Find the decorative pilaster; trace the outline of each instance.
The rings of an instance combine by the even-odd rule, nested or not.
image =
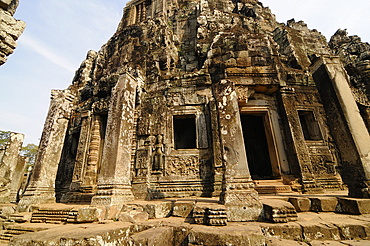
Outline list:
[[[55,202],[55,181],[59,162],[60,162],[63,145],[69,121],[71,115],[74,97],[68,89],[66,90],[52,90],[52,95],[48,115],[44,127],[36,159],[33,173],[28,187],[19,203],[20,209],[22,206],[26,207],[32,204]]]
[[[121,75],[116,85],[112,90],[112,94],[107,125],[106,138],[103,149],[102,164],[98,179],[98,189],[97,193],[92,200],[92,205],[99,206],[118,205],[134,199],[131,187],[131,176],[132,140],[133,134],[132,130],[134,125],[134,114],[137,82],[132,76],[128,74]]]
[[[226,205],[228,213],[228,219],[231,221],[246,221],[257,220],[263,206],[259,201],[257,190],[254,190],[254,185],[249,171],[244,141],[243,136],[237,97],[233,83],[227,80],[223,80],[214,86],[214,92],[218,106],[219,116],[219,122],[221,145],[221,149],[223,160],[223,166],[224,172],[220,202]]]
[[[92,126],[90,143],[87,161],[86,169],[83,177],[83,181],[82,186],[92,190],[93,190],[96,185],[98,167],[100,155],[100,148],[102,139],[101,130],[102,127],[101,122],[98,116],[95,116],[93,122],[93,126]]]

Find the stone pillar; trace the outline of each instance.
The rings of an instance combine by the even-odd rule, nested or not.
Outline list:
[[[104,144],[101,169],[98,178],[98,189],[97,193],[92,200],[92,205],[98,206],[119,205],[123,203],[134,199],[131,187],[131,157],[134,120],[134,115],[137,83],[135,79],[128,74],[123,74],[119,79],[112,91],[111,101],[108,116],[106,139]]]
[[[352,197],[363,197],[370,198],[370,137],[365,124],[361,116],[355,100],[352,93],[349,85],[350,81],[348,76],[338,57],[322,57],[311,68],[315,82],[319,90],[326,111],[328,116],[328,124],[331,130],[332,134],[340,153],[342,162],[340,166],[342,177],[349,188],[349,195]]]
[[[259,201],[258,193],[254,189],[254,185],[249,170],[243,136],[239,110],[236,92],[233,83],[227,80],[223,80],[214,86],[214,92],[217,103],[219,115],[219,123],[222,155],[224,172],[220,202],[227,206],[229,221],[248,221],[257,220],[262,209],[262,205]]]
[[[3,203],[16,202],[17,194],[19,186],[19,177],[16,172],[21,171],[23,175],[24,170],[19,166],[25,163],[20,161],[21,157],[19,156],[22,146],[24,138],[24,134],[12,133],[11,132],[10,137],[4,152],[3,157],[0,163],[0,202]]]
[[[32,204],[37,204],[55,202],[55,181],[58,168],[68,125],[71,114],[74,97],[68,89],[66,90],[52,90],[52,95],[49,110],[43,131],[31,179],[28,187],[19,203],[19,208],[21,209]]]

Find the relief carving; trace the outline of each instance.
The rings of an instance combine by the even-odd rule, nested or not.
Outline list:
[[[166,175],[168,176],[172,175],[183,176],[198,176],[199,174],[199,158],[196,156],[168,156],[166,160]]]

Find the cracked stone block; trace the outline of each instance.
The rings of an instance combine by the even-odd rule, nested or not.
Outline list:
[[[370,199],[366,199],[348,198],[340,198],[339,197],[338,202],[337,212],[349,214],[370,214]]]
[[[297,212],[306,212],[310,211],[311,202],[309,198],[305,197],[290,197],[288,201],[294,206]]]
[[[175,202],[173,205],[173,207],[172,216],[179,217],[187,218],[191,213],[194,208],[194,202]]]
[[[335,197],[310,197],[311,204],[311,208],[310,210],[314,212],[334,212],[338,203],[338,199]]]

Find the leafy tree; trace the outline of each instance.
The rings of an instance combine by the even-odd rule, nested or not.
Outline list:
[[[22,147],[21,154],[23,156],[28,157],[29,161],[28,166],[34,165],[36,157],[37,152],[38,150],[38,146],[34,144],[28,144],[24,147]]]
[[[0,130],[0,148],[5,146],[9,140],[10,136],[10,133],[12,132],[8,131],[4,131]]]

